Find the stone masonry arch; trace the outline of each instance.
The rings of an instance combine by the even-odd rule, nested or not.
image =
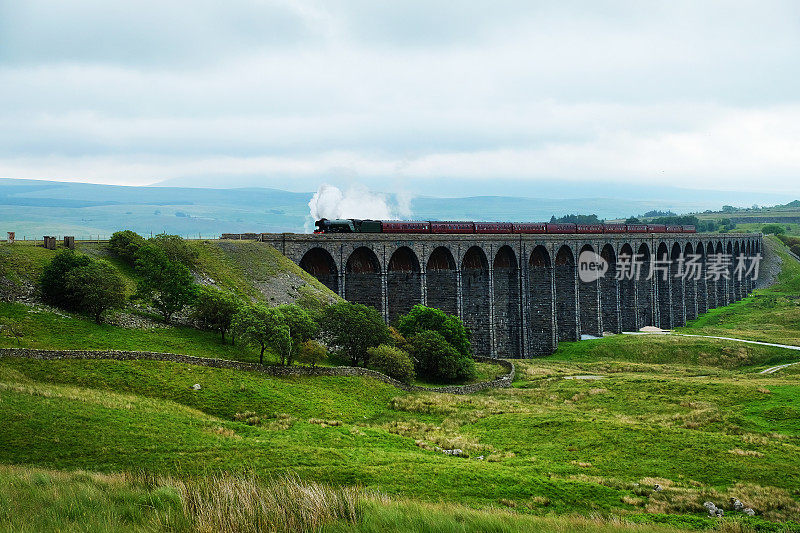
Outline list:
[[[490,311],[489,299],[490,295],[490,282],[489,267],[485,252],[480,246],[471,246],[464,255],[461,266],[462,276],[462,296],[463,300],[462,319],[472,332],[472,344],[474,354],[482,356],[489,356],[491,352],[491,336],[489,327],[490,321],[489,317]]]
[[[346,264],[345,298],[349,301],[371,306],[383,312],[383,290],[381,266],[377,256],[372,249],[363,246],[355,249],[348,257]]]
[[[426,268],[427,306],[440,309],[446,313],[454,315],[458,314],[458,282],[457,277],[458,273],[453,255],[446,246],[438,246],[431,253],[427,262]]]
[[[636,281],[637,301],[637,324],[638,328],[655,325],[654,303],[655,293],[654,295],[655,280],[651,277],[651,273],[653,258],[650,247],[646,243],[642,243],[637,250],[637,256],[641,269]]]
[[[579,309],[580,315],[580,333],[598,337],[602,336],[602,327],[599,310],[600,308],[600,282],[599,278],[587,282],[582,280],[579,275],[578,282]],[[597,253],[591,244],[585,244],[580,250],[579,258],[584,252],[591,253]]]
[[[573,252],[568,245],[562,245],[556,254],[554,274],[555,278],[555,300],[558,341],[574,341],[579,339],[578,302],[576,280],[577,276],[576,265],[576,260]]]
[[[393,252],[388,263],[386,277],[387,282],[388,312],[390,322],[394,321],[397,317],[408,312],[413,306],[422,303],[421,271],[419,261],[413,250],[406,246],[402,246]]]
[[[529,288],[528,301],[528,326],[527,335],[530,353],[537,355],[545,355],[551,353],[555,350],[557,340],[556,338],[553,295],[554,285],[553,268],[549,253],[545,246],[537,245],[531,253],[528,263],[528,284]]]
[[[621,333],[620,317],[619,294],[619,283],[616,278],[617,266],[616,254],[613,246],[609,242],[603,246],[600,254],[603,259],[608,265],[608,269],[603,277],[600,278],[600,293],[601,311],[603,331],[614,333]]]
[[[521,345],[521,319],[519,273],[517,257],[513,249],[507,245],[502,245],[495,255],[493,265],[493,283],[495,346],[495,351],[498,357],[512,358],[519,357],[522,352]]]
[[[305,253],[299,262],[299,266],[304,270],[313,276],[332,291],[339,294],[339,273],[334,258],[326,249],[319,247],[314,247]]]
[[[634,331],[638,330],[637,323],[637,318],[636,271],[633,267],[634,261],[634,252],[631,243],[624,243],[619,252],[619,265],[621,266],[623,263],[631,265],[630,270],[625,271],[623,277],[618,281],[619,290],[620,331]]]

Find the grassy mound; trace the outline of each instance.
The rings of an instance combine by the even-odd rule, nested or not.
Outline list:
[[[742,343],[727,340],[661,335],[618,335],[601,339],[560,343],[556,352],[544,360],[589,361],[624,361],[651,364],[667,364],[690,365],[705,367],[736,368],[753,367],[753,370],[797,360],[800,355],[796,352],[782,348]]]
[[[193,270],[200,283],[211,284],[231,291],[243,297],[276,305],[295,301],[307,307],[317,307],[336,300],[338,296],[268,244],[245,241],[203,241],[187,241],[190,247],[198,252],[199,259]],[[58,251],[47,250],[29,241],[10,244],[0,242],[0,300],[13,300],[22,297],[35,297],[35,286],[45,266]],[[118,269],[126,284],[126,292],[130,295],[135,291],[137,276],[132,268],[109,253],[104,243],[77,242],[78,252],[108,260]]]

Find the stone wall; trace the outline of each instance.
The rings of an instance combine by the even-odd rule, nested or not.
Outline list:
[[[501,388],[510,387],[514,379],[515,369],[513,362],[501,359],[481,357],[475,357],[476,361],[494,363],[504,368],[507,372],[493,380],[464,385],[456,385],[431,388],[405,384],[377,371],[359,367],[315,367],[264,365],[221,359],[199,357],[168,353],[139,351],[93,350],[49,350],[14,348],[0,349],[0,357],[24,358],[46,360],[79,359],[127,361],[134,360],[148,360],[172,362],[218,368],[257,372],[276,377],[309,376],[363,376],[379,380],[405,391],[421,391],[456,394],[468,394],[491,388]]]

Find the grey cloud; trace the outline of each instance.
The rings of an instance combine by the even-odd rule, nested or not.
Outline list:
[[[187,2],[96,0],[27,0],[20,2],[0,1],[0,64],[49,64],[61,62],[136,65],[197,65],[214,61],[244,49],[296,44],[314,36],[298,13],[277,2],[269,3],[240,0],[221,2],[194,0]]]
[[[511,2],[449,2],[299,1],[73,2],[0,0],[0,176],[70,178],[142,183],[194,175],[301,176],[312,181],[332,174],[375,178],[432,180],[442,176],[486,182],[487,193],[498,175],[511,179],[647,179],[665,172],[683,182],[730,179],[737,184],[758,177],[764,186],[785,187],[797,172],[800,149],[797,54],[800,48],[799,5],[794,2]]]

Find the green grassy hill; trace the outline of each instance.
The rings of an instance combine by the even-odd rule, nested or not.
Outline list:
[[[50,361],[0,357],[0,428],[0,530],[219,530],[224,518],[245,532],[257,525],[282,523],[274,508],[248,507],[250,501],[279,501],[270,494],[292,490],[291,504],[277,506],[300,517],[302,528],[332,531],[638,531],[717,528],[726,531],[800,531],[800,386],[798,366],[767,375],[756,372],[767,366],[797,360],[797,352],[720,340],[628,335],[564,344],[550,357],[519,362],[515,386],[466,396],[404,392],[368,378],[322,377],[273,378],[257,373],[154,361],[70,360]],[[253,355],[229,345],[226,352],[217,337],[179,327],[142,330],[96,325],[72,315],[16,303],[0,305],[0,316],[26,325],[23,339],[2,338],[0,346],[24,345],[68,348],[124,347],[246,359]],[[778,284],[691,325],[686,330],[743,335],[791,341],[800,286],[800,269],[786,255]],[[267,286],[247,282],[250,272],[261,272],[266,281],[273,266],[259,248],[232,248],[198,241],[203,275],[244,295],[269,301]],[[13,269],[15,276],[32,275],[49,252],[27,248]],[[724,521],[706,517],[705,500],[727,508]],[[751,518],[728,509],[733,496],[758,512]],[[285,480],[288,473],[319,489],[306,490]],[[104,251],[92,244],[83,250],[101,256]],[[316,493],[312,504],[295,495]],[[462,456],[445,455],[442,450],[461,449]],[[30,512],[38,504],[47,511]]]
[[[206,357],[217,357],[253,362],[258,360],[258,352],[246,346],[223,344],[218,335],[180,324],[164,325],[160,318],[139,307],[133,306],[112,316],[107,324],[97,325],[88,317],[57,310],[37,303],[37,283],[44,267],[58,251],[47,250],[32,243],[18,242],[12,245],[0,242],[0,347],[22,347],[52,349],[76,348],[161,351]],[[193,270],[198,283],[211,284],[233,292],[246,299],[276,305],[293,301],[313,310],[339,297],[276,250],[266,244],[243,241],[187,241],[198,253],[199,259]],[[108,252],[105,243],[77,242],[77,252],[109,260],[122,275],[127,295],[135,293],[138,276],[134,269]],[[8,330],[7,326],[13,327],[14,335]]]
[[[211,284],[234,292],[249,299],[275,304],[297,301],[308,306],[313,306],[335,301],[338,297],[313,277],[268,244],[246,241],[188,240],[187,244],[198,253],[199,259],[193,270],[200,283]],[[30,294],[44,267],[58,251],[47,250],[30,242],[19,241],[13,244],[0,243],[0,300],[21,294]],[[77,241],[76,246],[77,251],[108,260],[117,267],[125,279],[130,293],[135,290],[136,274],[132,268],[109,253],[105,243]]]

